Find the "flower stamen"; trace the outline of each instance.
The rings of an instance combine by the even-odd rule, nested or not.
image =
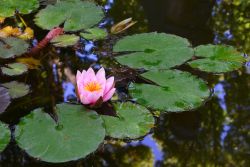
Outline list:
[[[100,84],[97,82],[93,81],[88,83],[84,86],[84,89],[90,92],[99,91],[102,89]]]

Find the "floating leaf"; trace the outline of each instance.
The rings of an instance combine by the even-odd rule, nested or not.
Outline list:
[[[0,113],[4,112],[6,108],[7,108],[10,103],[10,97],[7,89],[3,87],[0,87]]]
[[[189,62],[189,65],[194,68],[197,68],[202,71],[219,73],[223,72],[227,72],[235,70],[241,68],[244,62],[245,62],[245,58],[238,52],[234,48],[229,46],[215,45],[202,45],[195,48],[195,56],[200,57],[202,58]]]
[[[2,152],[8,144],[10,140],[10,131],[8,127],[4,124],[1,122],[0,123],[0,152]]]
[[[17,38],[11,37],[7,38],[0,38],[0,58],[4,59],[9,58],[13,58],[11,57],[18,56],[24,54],[27,50],[29,46],[25,41]]]
[[[66,35],[61,35],[57,36],[51,40],[51,44],[52,42],[54,46],[61,47],[73,46],[74,45],[79,41],[79,37],[75,35],[71,34],[73,35],[64,34]]]
[[[121,138],[119,139],[129,138],[133,139],[141,137],[147,134],[153,126],[154,124],[154,119],[152,115],[145,107],[128,102],[126,103],[121,103],[115,104],[115,107],[118,117],[106,116],[102,116],[105,126],[107,135],[114,138]]]
[[[84,39],[91,40],[99,40],[103,39],[108,35],[105,29],[97,28],[93,28],[85,30],[87,32],[85,33],[80,33],[80,34]]]
[[[6,75],[13,76],[22,74],[28,71],[28,70],[27,66],[21,63],[13,63],[11,64],[7,64],[8,68],[6,67],[1,67],[2,73]]]
[[[162,33],[143,33],[125,37],[116,43],[114,47],[114,52],[121,52],[132,51],[135,53],[130,53],[120,56],[116,57],[117,61],[124,65],[127,65],[133,68],[156,69],[168,69],[175,66],[183,64],[186,61],[190,59],[193,55],[193,49],[189,47],[190,43],[186,39],[173,35]]]
[[[17,126],[16,132],[15,134],[18,145],[23,149],[30,155],[41,160],[49,162],[63,162],[80,159],[86,156],[97,149],[100,144],[104,139],[105,135],[105,130],[103,126],[103,122],[101,118],[93,111],[89,111],[80,105],[60,104],[56,106],[57,112],[59,119],[59,125],[47,114],[42,111],[42,109],[38,109],[34,110],[31,114],[23,118]]]
[[[203,80],[197,78],[189,73],[175,70],[165,70],[160,71],[150,71],[142,74],[142,76],[154,82],[160,86],[148,84],[132,84],[129,91],[132,97],[140,104],[155,110],[168,111],[173,111],[173,112],[190,110],[198,107],[210,96],[210,92],[206,84]]]
[[[10,82],[2,84],[4,87],[8,88],[9,93],[11,97],[11,98],[15,99],[13,98],[17,98],[27,95],[29,92],[29,86],[22,83],[16,82],[17,81],[13,81],[11,82]]]
[[[27,14],[31,13],[31,12],[39,7],[39,3],[38,0],[1,0],[0,3],[0,17],[7,17],[14,16],[16,11],[17,11],[22,14]]]
[[[64,23],[64,30],[67,31],[76,31],[90,28],[98,23],[104,16],[104,14],[101,7],[98,6],[97,7],[95,3],[86,1],[83,2],[78,0],[74,0],[76,1],[60,1],[58,2],[54,5],[49,5],[44,9],[39,12],[36,16],[35,20],[36,24],[42,28],[49,30],[60,25]]]

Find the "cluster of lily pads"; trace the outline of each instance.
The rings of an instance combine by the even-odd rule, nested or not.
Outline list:
[[[83,158],[98,149],[99,145],[103,142],[106,136],[118,139],[137,139],[147,134],[154,125],[155,121],[151,111],[172,112],[186,111],[194,109],[202,105],[210,95],[210,91],[205,81],[187,72],[177,70],[176,67],[185,64],[200,71],[217,73],[228,72],[241,68],[245,60],[243,56],[233,48],[229,46],[217,45],[203,45],[193,48],[187,39],[173,35],[153,32],[127,36],[119,40],[113,47],[113,51],[120,54],[115,58],[117,62],[130,68],[143,69],[147,72],[140,75],[147,82],[143,83],[137,83],[131,82],[129,89],[129,93],[135,103],[129,102],[117,102],[113,103],[117,117],[97,114],[95,111],[88,109],[82,105],[64,103],[56,105],[56,112],[60,121],[56,122],[40,108],[33,111],[28,115],[22,118],[15,131],[15,138],[19,146],[23,149],[31,156],[47,162],[64,162]],[[66,33],[53,39],[51,43],[57,47],[67,47],[75,45],[81,37],[87,40],[97,40],[104,39],[108,34],[105,29],[98,28],[98,24],[105,15],[101,7],[92,2],[76,0],[62,0],[53,5],[49,5],[39,11],[34,20],[36,24],[43,29],[50,30],[55,27],[63,26],[63,28]],[[10,38],[0,38],[0,58],[13,60],[27,52],[29,45],[23,40],[10,37]],[[35,10],[39,7],[39,2],[35,0],[20,1],[16,0],[0,2],[0,17],[6,18],[14,16],[17,8],[19,13],[24,14],[28,14]],[[9,83],[0,83],[6,88],[0,88],[0,99],[3,95],[5,100],[9,93],[12,98],[17,98],[27,94],[29,91],[29,86],[13,81]],[[1,67],[2,74],[10,76],[21,75],[29,70],[25,64],[15,62]],[[0,122],[0,152],[4,149],[8,143],[10,138],[10,132],[7,126]]]

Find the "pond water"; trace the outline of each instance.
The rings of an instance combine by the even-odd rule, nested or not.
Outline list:
[[[1,75],[1,82],[17,80],[31,85],[32,92],[26,96],[13,100],[7,111],[0,116],[1,121],[10,124],[10,128],[13,132],[20,118],[26,115],[32,110],[42,106],[49,112],[53,112],[53,107],[57,102],[76,102],[76,95],[74,91],[74,86],[71,82],[77,69],[87,69],[90,65],[97,70],[101,65],[107,68],[108,72],[117,78],[118,96],[114,98],[124,99],[128,98],[127,92],[124,88],[128,81],[136,78],[129,69],[124,68],[120,71],[117,64],[110,57],[112,45],[120,38],[126,35],[155,31],[173,34],[187,38],[194,46],[211,43],[218,44],[231,44],[246,53],[250,53],[249,41],[250,36],[241,37],[249,33],[250,29],[245,25],[237,30],[237,26],[249,18],[250,4],[242,0],[242,6],[230,4],[226,6],[226,2],[207,0],[199,1],[193,0],[189,1],[181,0],[158,0],[154,1],[148,0],[135,1],[131,0],[114,0],[104,1],[96,1],[104,6],[108,16],[100,23],[100,26],[109,28],[113,24],[130,17],[138,22],[124,33],[113,36],[103,42],[95,43],[82,40],[85,45],[82,49],[77,48],[73,51],[68,49],[56,49],[52,47],[48,47],[40,53],[42,66],[39,70],[32,70],[24,76],[19,76],[12,78]],[[0,155],[0,166],[6,167],[17,166],[47,166],[55,167],[68,166],[76,167],[85,166],[184,166],[239,166],[246,167],[250,165],[250,66],[246,66],[236,71],[223,74],[212,74],[198,71],[184,65],[179,68],[188,71],[207,81],[212,91],[212,96],[204,105],[194,110],[178,113],[167,113],[156,116],[156,124],[149,134],[139,140],[115,140],[108,138],[102,146],[95,152],[83,159],[59,164],[42,162],[29,156],[17,146],[13,135],[10,143]],[[36,28],[29,16],[24,18],[30,26],[35,28],[35,36],[39,41],[46,35],[46,31]],[[237,13],[242,17],[243,21],[238,22]]]

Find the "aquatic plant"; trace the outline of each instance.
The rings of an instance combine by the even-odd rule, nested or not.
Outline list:
[[[112,97],[115,92],[114,83],[114,77],[111,77],[107,79],[105,77],[105,72],[104,68],[101,68],[95,75],[95,73],[91,67],[87,71],[83,70],[82,72],[78,71],[76,76],[77,88],[78,95],[82,103],[85,104],[95,105],[97,102],[100,103],[108,101]]]
[[[171,34],[153,32],[130,35],[117,40],[109,56],[113,59],[112,65],[117,65],[118,77],[112,76],[107,79],[105,69],[109,72],[109,66],[102,65],[96,74],[93,69],[84,63],[76,67],[77,73],[71,80],[76,86],[77,93],[80,100],[73,104],[65,103],[54,98],[53,91],[59,87],[56,83],[48,83],[48,77],[50,68],[46,68],[50,63],[56,66],[61,63],[56,64],[53,55],[47,52],[46,47],[52,44],[51,48],[60,54],[58,47],[65,47],[76,52],[86,46],[86,41],[92,40],[93,43],[99,40],[113,40],[116,34],[122,32],[136,23],[130,18],[115,25],[109,30],[99,28],[98,24],[105,15],[101,7],[92,2],[79,0],[59,1],[40,10],[36,15],[34,20],[37,26],[50,32],[39,42],[30,49],[29,42],[21,39],[31,40],[31,31],[24,32],[28,27],[19,15],[30,13],[38,8],[38,3],[34,0],[29,0],[26,6],[16,1],[4,1],[6,9],[2,10],[0,4],[0,25],[4,22],[5,17],[15,16],[14,9],[19,8],[18,17],[26,28],[24,31],[14,28],[1,29],[2,35],[0,39],[0,58],[4,63],[0,63],[1,75],[14,79],[22,75],[26,76],[34,69],[44,81],[44,85],[39,82],[37,87],[41,89],[45,84],[49,90],[51,112],[41,107],[34,110],[29,114],[21,118],[13,135],[19,147],[26,151],[29,155],[43,161],[52,162],[65,162],[83,158],[97,150],[105,140],[105,136],[117,139],[137,139],[146,135],[155,125],[154,113],[159,112],[163,113],[188,111],[197,108],[206,102],[211,94],[209,87],[203,79],[183,70],[182,65],[202,72],[223,73],[239,69],[244,64],[245,60],[241,53],[232,47],[221,45],[202,45],[194,48],[187,39]],[[5,106],[1,108],[1,113],[5,111],[10,99],[20,98],[30,93],[32,87],[18,81],[11,81],[6,83],[1,83],[5,88],[0,90]],[[10,132],[7,126],[0,122],[0,151],[4,150],[10,139]],[[124,99],[111,99],[119,87],[128,92],[128,97]],[[115,88],[114,82],[119,82],[119,73],[125,69],[123,79],[127,81]],[[53,68],[55,72],[53,77],[62,76],[61,72]],[[65,59],[66,56],[60,55],[59,59]],[[48,102],[41,106],[48,106]],[[79,70],[88,68],[88,70],[79,71]],[[10,2],[16,2],[15,6]],[[6,90],[10,96],[6,96]],[[97,52],[99,57],[103,56]],[[21,38],[14,38],[13,35]]]

